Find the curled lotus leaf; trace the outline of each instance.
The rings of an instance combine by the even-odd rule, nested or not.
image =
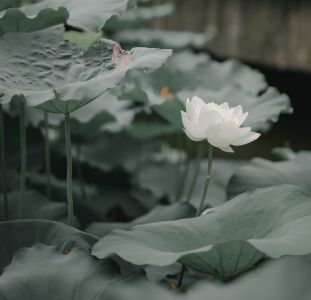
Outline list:
[[[56,10],[61,7],[67,9],[69,13],[69,18],[67,22],[69,26],[87,31],[100,31],[104,26],[107,20],[114,15],[118,15],[126,10],[129,0],[87,0],[89,1],[81,0],[37,0],[30,4],[25,4],[20,0],[6,1],[8,0],[1,0],[0,11],[10,8],[19,8],[28,19],[34,16],[39,16],[42,11],[46,9],[52,9]],[[53,21],[57,20],[58,16],[57,14],[50,14],[48,17]],[[42,21],[41,17],[38,21]]]
[[[23,32],[23,33],[36,31],[40,30],[57,25],[66,23],[68,19],[69,15],[67,9],[63,7],[60,7],[56,9],[47,8],[42,10],[34,17],[29,17],[23,12],[19,9],[13,8],[9,9],[4,12],[0,12],[0,36],[7,33],[14,32]]]

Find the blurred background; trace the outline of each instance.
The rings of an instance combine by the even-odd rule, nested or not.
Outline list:
[[[197,51],[206,51],[219,61],[232,57],[236,58],[261,71],[266,77],[269,84],[276,87],[282,92],[288,94],[291,99],[294,113],[290,115],[281,115],[280,121],[274,125],[271,131],[262,137],[259,150],[259,143],[243,147],[238,151],[240,156],[248,156],[248,152],[257,155],[268,157],[271,149],[275,146],[289,146],[295,150],[311,149],[310,128],[309,119],[311,71],[311,40],[309,35],[311,30],[311,0],[286,0],[280,1],[268,0],[174,0],[175,10],[170,14],[150,22],[150,26],[157,29],[162,29],[195,32],[207,32],[213,36],[204,49],[193,49]],[[155,2],[167,3],[168,1],[163,0]]]

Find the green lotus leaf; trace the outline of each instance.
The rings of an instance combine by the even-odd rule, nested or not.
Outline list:
[[[109,19],[105,25],[105,32],[113,33],[117,33],[123,30],[131,28],[136,28],[140,26],[143,26],[146,22],[156,18],[164,17],[171,14],[174,10],[174,5],[171,3],[162,3],[164,4],[153,5],[149,7],[136,7],[129,9],[119,16],[115,16]]]
[[[0,99],[1,103],[7,103],[23,96],[27,104],[54,113],[70,113],[96,99],[106,91],[120,83],[128,70],[133,69],[143,69],[147,71],[153,71],[166,61],[172,50],[165,50],[142,48],[135,48],[127,52],[123,51],[119,45],[113,41],[101,39],[85,52],[75,45],[63,41],[64,28],[60,27],[55,27],[32,33],[12,33],[4,35],[0,42],[0,66],[2,70],[0,77],[2,95]]]
[[[67,219],[67,208],[66,204],[62,203],[58,203],[50,201],[39,193],[31,190],[27,190],[24,197],[25,201],[25,204],[23,208],[23,219],[45,219],[57,221],[66,223]],[[18,219],[19,195],[19,191],[15,191],[8,194],[9,208],[9,220]],[[2,209],[0,207],[0,212]]]
[[[203,160],[200,166],[198,175],[194,189],[190,199],[189,198],[190,188],[192,180],[196,173],[195,169],[196,161],[191,161],[189,166],[185,166],[182,168],[189,168],[189,172],[184,185],[180,186],[180,177],[183,172],[178,169],[180,166],[166,161],[156,162],[147,164],[138,170],[133,180],[135,185],[141,189],[151,193],[157,199],[167,198],[171,203],[175,201],[190,201],[196,207],[198,207],[201,199],[205,180],[207,172],[207,161]],[[213,207],[223,203],[227,200],[226,191],[229,181],[235,170],[245,162],[215,159],[213,163],[213,176],[211,180],[206,200],[207,204]],[[182,189],[182,192],[177,189]],[[176,198],[178,194],[179,199]]]
[[[158,48],[166,47],[174,49],[181,49],[185,48],[190,47],[197,49],[206,49],[208,42],[212,39],[212,35],[208,33],[198,33],[179,31],[175,31],[155,29],[138,29],[134,30],[124,30],[117,33],[112,36],[123,44],[130,45],[136,45],[138,44],[145,47],[160,47]]]
[[[121,281],[118,266],[112,261],[99,262],[90,256],[89,253],[80,249],[73,249],[69,254],[63,254],[57,247],[38,244],[32,247],[20,249],[15,255],[10,265],[6,267],[0,279],[0,294],[4,299],[13,300],[28,300],[77,299],[81,300],[98,299],[106,299],[105,294],[109,284],[116,284],[118,280]]]
[[[24,32],[22,33],[37,31],[60,24],[65,24],[68,19],[69,15],[68,11],[64,7],[60,7],[54,10],[55,9],[48,8],[41,10],[35,17],[31,17],[24,14],[21,10],[13,8],[9,9],[3,13],[0,12],[0,36],[7,33],[14,32]]]
[[[310,193],[311,193],[311,152],[302,151],[297,153],[295,158],[287,161],[283,161],[275,162],[264,159],[258,158],[253,159],[247,164],[237,170],[230,180],[228,187],[228,198],[231,198],[244,192],[252,188],[268,187],[280,184],[291,184],[299,186]]]
[[[145,265],[166,266],[178,262],[182,263],[186,266],[197,271],[214,275],[224,279],[233,277],[249,269],[265,256],[276,258],[286,255],[304,255],[311,252],[311,196],[296,186],[282,185],[247,192],[226,203],[215,208],[212,212],[196,218],[154,223],[136,226],[130,231],[116,230],[106,236],[93,246],[92,254],[101,259],[111,256],[116,255],[127,261],[136,265]]]
[[[147,213],[139,217],[133,221],[125,223],[118,222],[103,223],[105,222],[95,222],[91,224],[86,228],[86,232],[88,232],[97,236],[102,237],[110,232],[115,229],[129,229],[137,225],[165,221],[183,219],[183,218],[192,217],[195,215],[195,211],[194,207],[187,203],[175,203],[170,205],[159,205],[155,207]]]
[[[128,2],[128,0],[92,0],[88,1],[80,0],[37,0],[30,4],[25,4],[21,1],[4,1],[4,3],[0,5],[0,11],[12,7],[19,7],[22,12],[28,17],[36,16],[43,10],[48,8],[57,10],[60,7],[65,7],[69,12],[68,26],[69,26],[87,31],[100,31],[104,26],[107,20],[114,15],[118,15],[126,10]],[[57,15],[53,17],[57,20]]]
[[[18,249],[26,247],[32,247],[34,244],[39,243],[46,245],[56,246],[65,251],[73,247],[77,247],[85,249],[89,249],[96,241],[96,237],[78,230],[65,224],[52,221],[38,220],[20,220],[18,221],[9,221],[0,223],[0,235],[5,242],[2,243],[2,247],[0,249],[0,273],[2,273],[3,268],[10,264],[13,257]]]

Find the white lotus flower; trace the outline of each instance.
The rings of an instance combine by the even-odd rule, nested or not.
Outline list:
[[[243,113],[243,109],[240,105],[232,108],[229,107],[228,103],[224,103],[220,105],[213,103],[206,103],[200,98],[195,96],[191,100],[187,99],[186,104],[186,112],[182,111],[181,114],[185,133],[192,141],[201,141],[205,139],[213,146],[221,149],[226,152],[233,152],[231,146],[240,146],[251,142],[257,139],[261,134],[251,131],[251,127],[240,127],[248,116],[247,112]]]

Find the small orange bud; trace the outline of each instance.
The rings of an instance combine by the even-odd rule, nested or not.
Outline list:
[[[162,98],[167,99],[171,98],[172,94],[171,96],[170,90],[168,86],[163,86],[160,93]]]
[[[171,283],[170,286],[170,288],[175,289],[177,289],[177,284],[175,283]]]

